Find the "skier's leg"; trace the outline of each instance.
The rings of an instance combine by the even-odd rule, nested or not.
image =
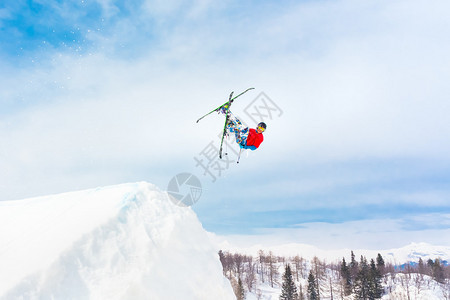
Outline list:
[[[236,142],[239,144],[245,142],[248,134],[248,128],[243,125],[241,121],[234,116],[230,114],[229,119],[227,126],[227,129],[230,133],[233,132],[235,133]]]
[[[235,133],[236,141],[239,145],[240,144],[244,141],[246,140],[248,133],[248,127],[243,127],[242,125],[236,130],[235,128]]]
[[[231,114],[229,116],[228,125],[227,123],[227,128],[229,132],[236,132],[242,124],[238,119]]]
[[[230,132],[230,133],[235,131],[235,124],[231,119],[231,117],[228,121],[227,126],[227,131]]]

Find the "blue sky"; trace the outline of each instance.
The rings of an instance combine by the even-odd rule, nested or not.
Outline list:
[[[1,200],[17,199],[134,181],[150,181],[165,189],[171,178],[180,172],[190,172],[199,177],[203,186],[202,198],[193,207],[206,229],[221,235],[252,235],[268,241],[303,242],[325,247],[397,247],[414,241],[448,245],[450,240],[442,238],[450,233],[450,131],[449,110],[450,48],[448,10],[450,6],[446,1],[438,1],[432,6],[425,1],[223,1],[120,1],[98,0],[94,1],[10,1],[0,4],[0,138]],[[214,181],[194,161],[210,143],[216,144],[223,120],[215,114],[195,124],[198,117],[225,101],[231,91],[240,92],[249,87],[256,87],[233,104],[233,111],[252,127],[254,122],[247,113],[261,104],[261,92],[281,110],[265,120],[269,127],[260,150],[243,155],[240,164],[230,163]]]

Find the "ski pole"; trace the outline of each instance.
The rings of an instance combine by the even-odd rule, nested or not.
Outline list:
[[[226,140],[225,145],[225,155],[228,155],[228,143]],[[228,141],[229,134],[228,136],[228,132],[226,135]]]
[[[240,148],[239,155],[238,156],[237,163],[239,163],[240,157],[242,150],[242,148]]]

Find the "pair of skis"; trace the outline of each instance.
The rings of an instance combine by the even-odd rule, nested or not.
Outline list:
[[[209,115],[214,112],[216,112],[222,109],[224,109],[224,111],[226,115],[225,122],[221,139],[220,147],[219,152],[219,158],[221,159],[222,157],[223,141],[226,134],[226,129],[230,116],[230,107],[234,100],[244,94],[250,90],[255,89],[253,88],[249,88],[238,95],[234,97],[233,96],[234,91],[230,93],[229,99],[227,102],[213,110],[199,118],[197,121],[197,123],[205,117]]]

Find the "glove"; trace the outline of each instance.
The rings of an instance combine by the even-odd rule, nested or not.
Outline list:
[[[253,151],[257,149],[256,146],[249,146],[241,144],[239,144],[240,148],[243,149],[249,149]]]

